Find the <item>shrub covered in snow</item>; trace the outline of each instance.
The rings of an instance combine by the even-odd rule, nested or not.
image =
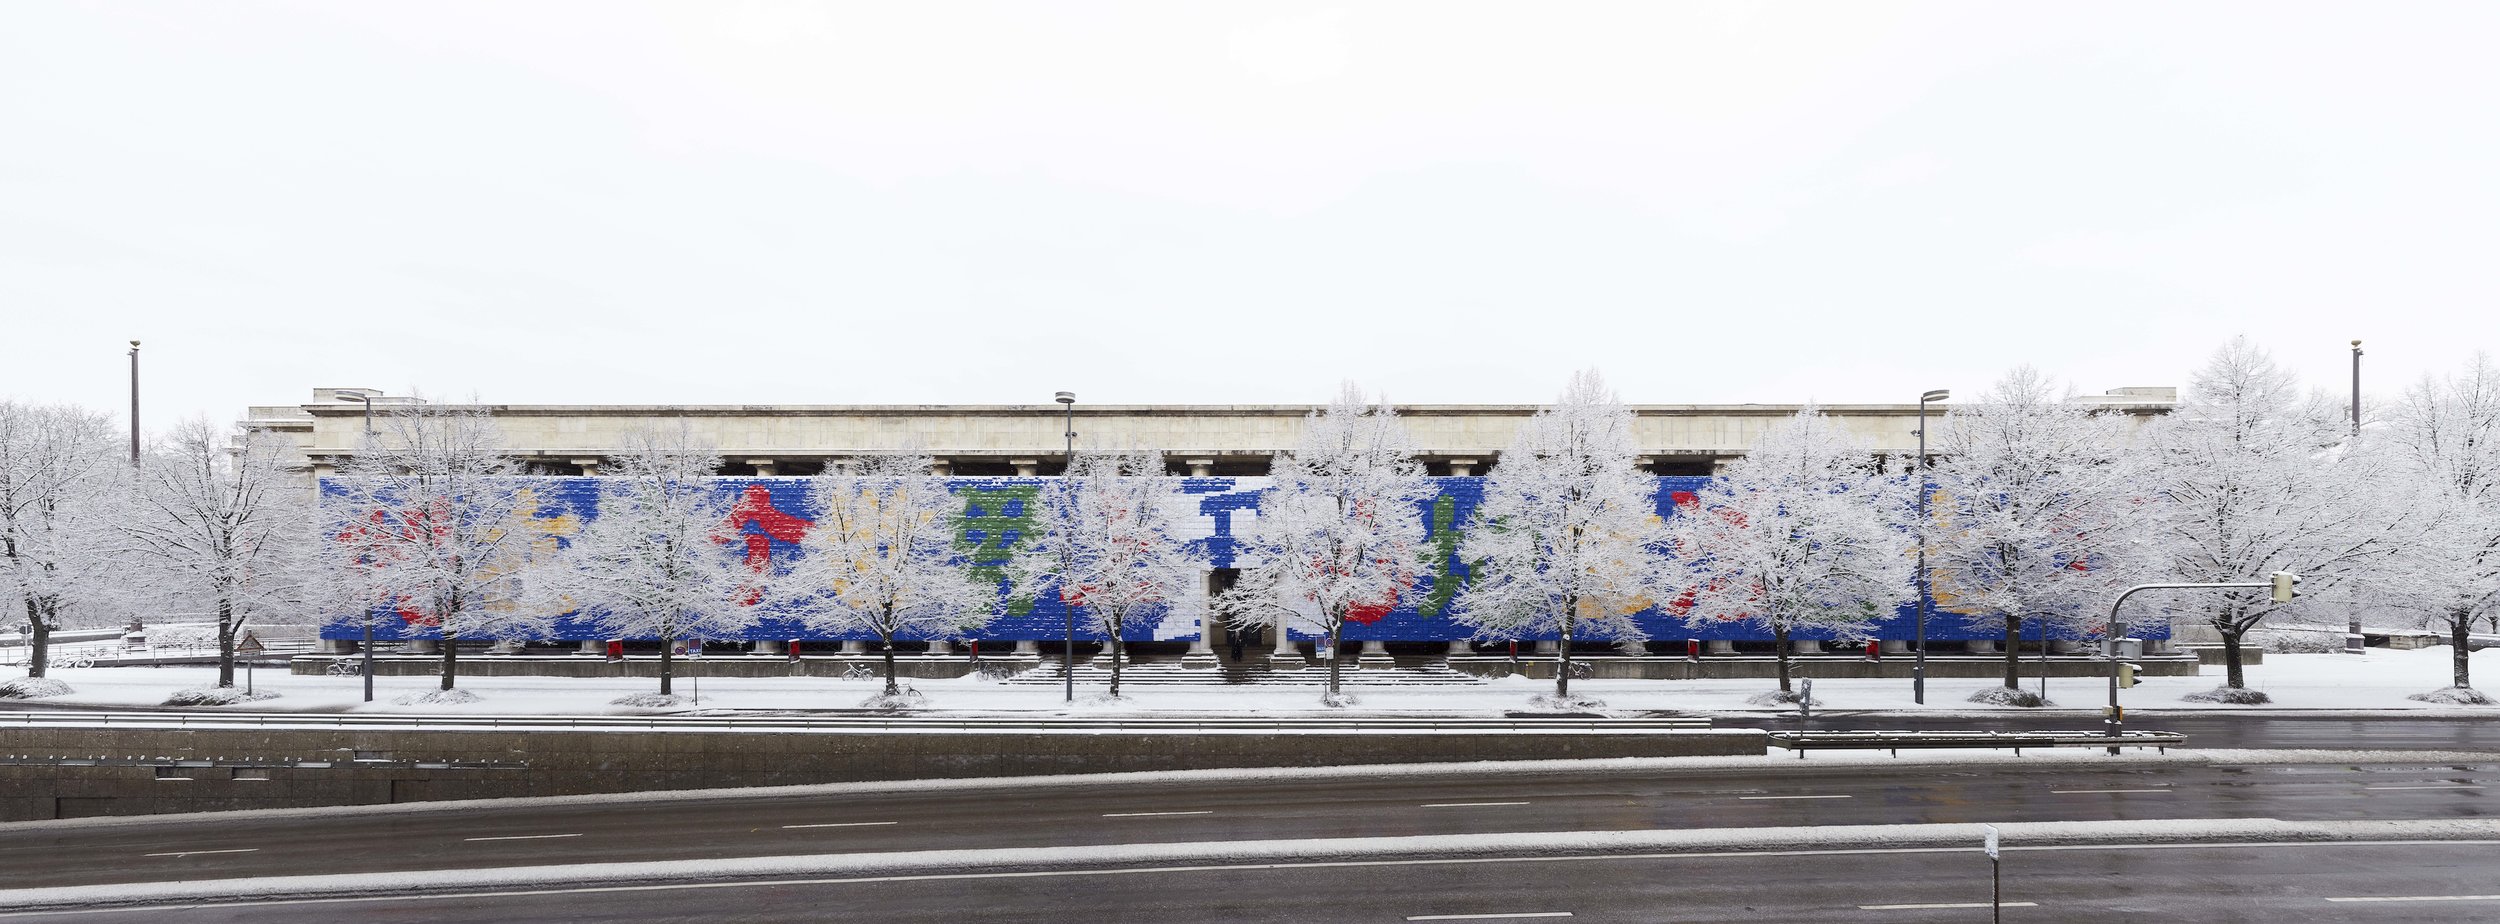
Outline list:
[[[2236,705],[2263,705],[2271,702],[2271,698],[2261,691],[2226,686],[2207,691],[2189,694],[2180,698],[2186,702],[2214,703]]]
[[[1795,706],[1803,702],[1810,706],[1822,705],[1822,700],[1807,700],[1798,692],[1786,690],[1775,690],[1748,697],[1746,701],[1751,705],[1770,707]]]
[[[683,702],[682,698],[672,694],[641,692],[618,697],[609,701],[611,704],[638,708],[673,708]]]
[[[0,683],[0,699],[33,699],[65,695],[73,692],[72,688],[62,681],[49,678],[21,678]]]
[[[2250,632],[2247,638],[2266,651],[2274,653],[2298,653],[2323,654],[2340,652],[2344,649],[2345,631],[2340,627],[2296,626],[2279,626]]]
[[[205,687],[180,690],[167,697],[162,704],[169,706],[219,706],[278,698],[280,694],[269,691],[247,692],[243,689],[231,687]]]
[[[2035,692],[2011,687],[1995,687],[1980,690],[1969,696],[1967,702],[1991,705],[2031,708],[2049,707],[2055,704]]]
[[[468,691],[454,688],[450,690],[438,690],[420,694],[411,694],[397,698],[393,701],[400,705],[462,705],[480,702],[483,698]]]
[[[2494,701],[2490,697],[2471,687],[2449,687],[2437,690],[2409,695],[2407,699],[2417,701],[2447,705],[2493,705]]]
[[[897,711],[925,708],[927,701],[925,696],[907,686],[891,692],[881,692],[862,701],[859,707],[874,710]]]

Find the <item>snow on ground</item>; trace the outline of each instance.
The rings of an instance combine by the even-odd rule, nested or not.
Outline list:
[[[1361,703],[1334,711],[1319,706],[1320,672],[1306,685],[1124,687],[1125,703],[1086,702],[1087,694],[1101,691],[1079,684],[1079,705],[1069,711],[1056,685],[1010,685],[979,678],[908,681],[938,711],[1081,713],[1085,715],[1208,713],[1351,715],[1435,713],[1485,715],[1528,708],[1529,698],[1552,690],[1552,682],[1510,677],[1479,684],[1353,687]],[[2376,649],[2361,657],[2338,654],[2276,654],[2248,669],[2248,685],[2275,698],[2271,707],[2218,707],[2180,702],[2180,696],[2220,685],[2219,667],[2195,677],[2151,677],[2120,695],[2130,710],[2354,709],[2500,716],[2500,708],[2443,706],[2407,700],[2406,695],[2448,686],[2449,650],[2434,648],[2408,651]],[[281,698],[228,707],[238,711],[507,714],[633,714],[647,711],[610,704],[619,696],[656,690],[650,678],[462,677],[458,687],[482,697],[477,703],[454,706],[397,703],[437,688],[433,676],[379,677],[375,703],[361,703],[361,677],[299,676],[263,668],[251,680],[259,690],[280,692]],[[702,699],[679,710],[793,710],[853,708],[879,689],[880,680],[820,678],[681,678],[675,692]],[[1578,680],[1572,690],[1604,700],[1612,711],[1766,712],[1746,700],[1773,687],[1770,680]],[[1913,704],[1907,679],[1817,679],[1817,712],[1879,710],[1946,712],[2024,711],[1965,703],[1964,698],[1994,681],[1931,677],[1927,706]],[[174,691],[213,684],[209,667],[57,669],[77,692],[44,702],[152,708]],[[2063,709],[2097,710],[2106,700],[2106,682],[2096,678],[2051,678],[2048,696]],[[2474,654],[2475,673],[2500,690],[2500,648]]]

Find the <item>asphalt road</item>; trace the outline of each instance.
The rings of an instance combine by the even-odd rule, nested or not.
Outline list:
[[[2371,750],[2460,750],[2500,752],[2500,716],[2448,718],[2419,717],[2177,714],[2129,709],[2127,729],[2172,731],[2185,734],[2192,748]],[[2103,720],[2097,713],[2033,714],[2011,713],[1980,716],[1920,716],[1891,713],[1830,712],[1801,719],[1792,715],[1720,715],[1717,727],[1757,726],[1775,730],[1811,729],[1834,730],[2099,730]]]
[[[821,795],[558,805],[525,802],[456,812],[351,812],[299,818],[250,813],[111,825],[0,829],[0,865],[11,888],[317,873],[411,871],[555,864],[896,851],[1409,835],[1826,825],[2205,818],[2352,819],[2446,819],[2500,815],[2500,756],[2491,761],[2448,764],[2194,766],[2156,763],[2105,769],[2044,761],[2032,766],[1929,764],[1896,767],[1780,761],[1769,771],[1592,772],[1134,784],[1112,787],[1005,787],[974,792]]]
[[[1989,920],[1990,866],[1977,850],[1879,849],[1747,854],[1276,864],[1137,870],[1068,870],[852,880],[793,880],[508,892],[479,895],[299,901],[26,917],[30,920],[245,922],[594,922],[868,920],[898,924],[1004,921],[1167,922],[1396,922],[1426,920],[1565,920],[1573,922],[1792,921],[1904,922]],[[2500,914],[2500,895],[2489,874],[2500,859],[2500,844],[2431,843],[2057,848],[2005,852],[2004,919],[2020,921],[2482,922]]]

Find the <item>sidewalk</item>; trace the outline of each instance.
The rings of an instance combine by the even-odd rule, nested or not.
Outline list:
[[[2370,710],[2500,717],[2500,708],[2435,706],[2404,697],[2449,685],[2450,654],[2446,647],[2405,651],[2373,648],[2368,655],[2280,654],[2247,669],[2248,686],[2273,696],[2270,707],[2226,707],[2180,702],[2180,696],[2220,685],[2219,667],[2197,677],[2153,677],[2120,694],[2131,711]],[[377,677],[377,702],[361,703],[361,677],[299,676],[264,667],[250,682],[282,697],[225,708],[231,711],[263,711],[590,715],[652,712],[609,704],[615,697],[657,690],[650,678],[463,677],[458,686],[483,700],[463,706],[400,705],[393,700],[436,689],[435,677]],[[1348,710],[1326,710],[1317,703],[1324,672],[1307,670],[1309,684],[1213,687],[1131,687],[1123,703],[1089,703],[1103,688],[1079,682],[1077,711],[1089,714],[1155,713],[1492,714],[1529,708],[1529,697],[1553,691],[1552,681],[1510,677],[1473,684],[1357,688],[1360,704]],[[701,662],[690,662],[676,681],[679,697],[701,692],[701,702],[683,709],[772,710],[851,709],[879,689],[881,681],[825,678],[700,678]],[[1769,680],[1577,680],[1571,691],[1603,700],[1611,711],[1764,712],[1746,699],[1774,688]],[[1927,706],[1914,704],[1907,681],[1895,679],[1823,679],[1813,685],[1820,710],[1961,713],[2030,710],[1966,704],[1964,697],[1994,683],[1986,680],[1930,678]],[[215,670],[204,667],[56,669],[77,692],[41,702],[108,707],[153,708],[175,690],[210,685]],[[1067,712],[1056,685],[1010,685],[973,676],[959,679],[907,681],[936,711]],[[2096,678],[2051,678],[2048,695],[2061,709],[2096,710],[2107,700],[2106,683]],[[2500,691],[2500,648],[2475,652],[2472,669],[2484,688]]]

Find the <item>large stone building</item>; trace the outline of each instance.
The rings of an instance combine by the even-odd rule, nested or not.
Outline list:
[[[637,428],[684,423],[725,456],[724,475],[813,475],[858,454],[917,448],[939,459],[944,474],[965,475],[1054,475],[1064,466],[1066,409],[1055,404],[1020,405],[488,405],[514,454],[544,474],[596,474],[606,454]],[[1077,448],[1160,450],[1175,475],[1265,475],[1271,455],[1292,445],[1311,405],[1087,405],[1072,407]],[[1787,404],[1699,405],[1633,405],[1644,466],[1660,475],[1705,475],[1745,452],[1766,426],[1799,410]],[[1407,405],[1399,408],[1422,458],[1434,475],[1483,474],[1536,405]],[[356,388],[317,388],[305,404],[250,408],[248,427],[289,435],[302,448],[306,469],[324,475],[357,451],[366,413],[414,400]],[[1887,468],[1916,451],[1919,404],[1826,405],[1823,412],[1858,434]],[[2079,399],[2137,416],[2162,413],[2176,403],[2174,388],[2125,388]]]

